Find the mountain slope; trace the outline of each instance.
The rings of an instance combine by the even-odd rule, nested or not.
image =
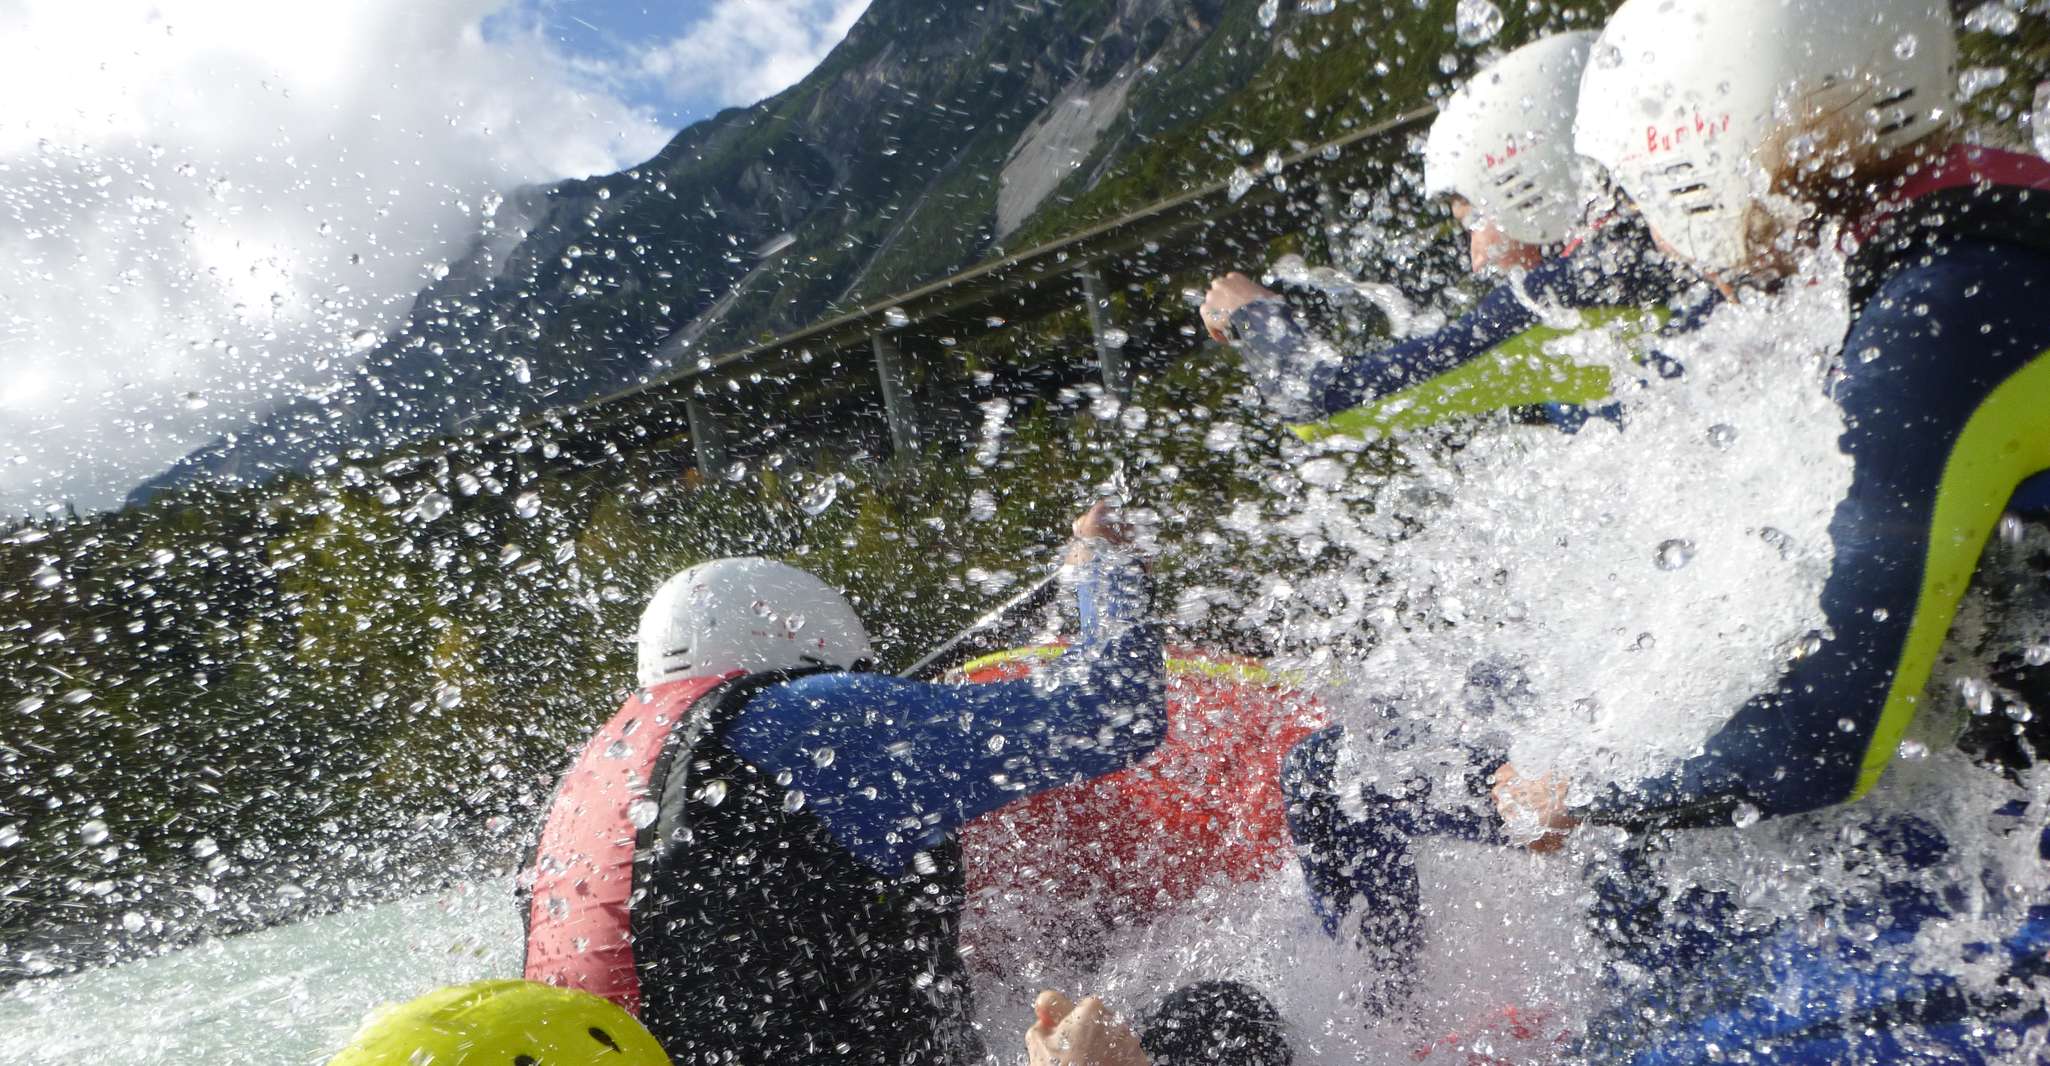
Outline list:
[[[664,366],[798,327],[834,312],[954,271],[989,254],[998,237],[997,200],[1007,160],[1018,173],[1046,161],[1102,155],[1099,142],[1131,144],[1127,135],[1048,137],[1046,115],[1121,86],[1102,106],[1116,115],[1092,126],[1129,125],[1122,105],[1188,120],[1202,114],[1216,94],[1167,105],[1154,97],[1159,74],[1216,49],[1221,25],[1239,27],[1227,62],[1211,72],[1230,87],[1256,71],[1270,48],[1269,35],[1250,18],[1254,0],[1105,0],[973,7],[930,0],[877,0],[820,68],[796,86],[751,108],[730,110],[685,130],[651,160],[621,173],[521,191],[500,207],[468,256],[418,297],[403,326],[368,355],[360,374],[323,394],[292,402],[244,432],[196,452],[137,491],[134,500],[209,476],[257,480],[278,470],[311,468],[344,451],[375,452],[477,423],[492,424],[620,388]],[[1015,158],[1020,141],[1037,134],[1036,153]]]

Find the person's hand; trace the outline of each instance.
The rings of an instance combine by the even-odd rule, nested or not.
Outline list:
[[[1108,501],[1098,501],[1072,523],[1073,538],[1066,560],[1070,565],[1078,565],[1092,559],[1097,542],[1112,545],[1124,545],[1131,542],[1132,533],[1130,528],[1113,509]]]
[[[1511,837],[1535,852],[1552,852],[1562,847],[1566,834],[1580,823],[1567,812],[1568,782],[1562,777],[1550,773],[1525,777],[1511,763],[1505,763],[1495,771],[1492,795],[1500,819]]]
[[[1030,1066],[1148,1066],[1148,1060],[1134,1031],[1093,995],[1076,1004],[1057,990],[1042,991],[1035,1002],[1035,1024],[1026,1031],[1025,1038]]]
[[[1230,332],[1230,317],[1234,311],[1257,300],[1278,298],[1276,294],[1241,273],[1232,272],[1215,279],[1200,309],[1201,318],[1210,336],[1219,343],[1228,343]]]

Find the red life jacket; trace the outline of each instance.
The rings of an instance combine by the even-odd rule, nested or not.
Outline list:
[[[592,992],[638,1015],[641,993],[632,940],[630,908],[640,874],[638,836],[653,820],[652,808],[635,808],[662,795],[663,782],[652,778],[666,776],[668,741],[698,702],[738,672],[726,675],[688,678],[667,682],[629,697],[618,712],[593,735],[562,779],[543,825],[533,862],[524,876],[532,879],[525,913],[527,929],[524,976],[530,980]]]

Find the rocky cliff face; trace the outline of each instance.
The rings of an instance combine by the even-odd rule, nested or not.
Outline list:
[[[312,467],[477,425],[487,427],[626,387],[654,372],[790,329],[957,270],[992,253],[1002,235],[1044,214],[1119,155],[1154,132],[1198,118],[1257,69],[1271,38],[1253,16],[1256,0],[1080,0],[972,5],[941,0],[877,0],[839,47],[805,81],[754,107],[730,110],[682,131],[659,155],[625,172],[514,193],[488,219],[471,253],[417,298],[406,321],[345,383],[282,408],[248,430],[198,451],[135,492],[136,499],[205,477],[261,478],[277,471]],[[1208,91],[1190,92],[1192,70]]]

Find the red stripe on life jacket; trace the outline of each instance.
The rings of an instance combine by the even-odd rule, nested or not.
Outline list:
[[[630,696],[619,711],[593,735],[562,779],[545,820],[533,864],[524,976],[530,980],[586,991],[604,997],[638,1016],[641,995],[631,937],[630,900],[634,889],[636,826],[630,810],[635,803],[659,798],[662,783],[649,780],[670,735],[700,699],[738,672],[722,676],[685,678]]]
[[[2013,188],[2050,192],[2050,162],[2034,156],[1981,146],[1954,145],[1935,160],[1906,179],[1897,193],[1851,227],[1852,234],[1861,241],[1869,238],[1889,217],[1917,200],[1942,191],[1960,188]]]

